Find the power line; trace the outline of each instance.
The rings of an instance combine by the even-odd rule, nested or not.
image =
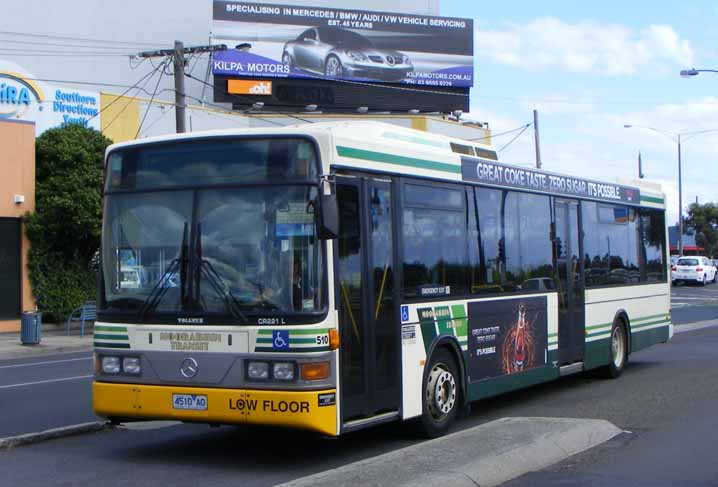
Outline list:
[[[139,125],[138,129],[136,133],[135,138],[137,138],[140,132],[148,113],[151,106],[157,93],[158,88],[161,81],[163,73],[160,71],[157,81],[156,85],[148,104],[147,108],[143,117]],[[164,63],[168,62],[165,59]]]
[[[125,41],[102,39],[97,39],[78,37],[62,36],[46,34],[41,34],[24,32],[6,31],[0,31],[0,34],[5,35],[24,37],[67,40],[97,43],[118,44],[123,45],[144,46],[155,45],[156,43],[129,41]]]
[[[7,52],[0,49],[0,53],[6,56],[39,57],[73,57],[77,58],[88,57],[125,57],[129,56],[128,54],[108,53],[53,53],[45,52],[47,53],[21,52]]]
[[[96,49],[100,47],[103,49],[118,49],[125,50],[130,48],[128,46],[98,46],[97,44],[64,44],[56,44],[52,47],[64,47],[89,48]],[[16,40],[8,39],[0,39],[0,42],[5,43],[15,44],[32,45],[38,45],[47,47],[48,45],[47,41]]]
[[[116,115],[104,128],[107,129],[119,118],[130,105],[132,101],[132,98],[130,98],[125,105]],[[160,66],[154,70],[149,73],[142,78],[135,84],[137,85],[144,80],[142,87],[139,89],[144,89],[144,87],[154,76],[159,70]],[[98,115],[108,108],[117,101],[125,96],[132,88],[131,87],[105,107],[99,112],[96,116]],[[160,72],[160,80],[162,76]]]
[[[507,143],[496,152],[501,152],[508,147],[524,133],[528,128],[532,124],[528,124],[517,134]]]
[[[532,125],[532,123],[528,123],[519,127],[503,132],[482,137],[476,138],[467,139],[465,140],[474,141],[487,140],[509,134],[520,130],[524,130]]]

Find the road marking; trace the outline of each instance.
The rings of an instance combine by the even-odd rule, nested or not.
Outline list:
[[[674,325],[674,333],[679,333],[693,331],[705,328],[718,326],[718,322],[714,320],[707,320],[703,321],[697,322],[681,325]]]
[[[702,297],[697,297],[679,296],[674,297],[676,298],[671,298],[672,300],[675,299],[682,300],[686,299],[691,300],[705,300],[707,301],[712,300],[716,300],[716,298],[708,296]]]
[[[69,359],[50,361],[36,362],[24,364],[16,364],[10,365],[0,366],[0,369],[13,368],[40,365],[55,364],[60,363],[90,360],[94,357],[90,356],[88,357]]]
[[[4,389],[34,385],[55,382],[76,380],[85,379],[93,377],[93,375],[89,375],[77,376],[73,377],[54,379],[39,381],[23,383],[7,385],[0,386],[0,389]]]

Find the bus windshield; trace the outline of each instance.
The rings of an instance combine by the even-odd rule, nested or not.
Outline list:
[[[188,323],[229,323],[257,324],[258,317],[294,315],[307,317],[323,312],[325,305],[323,296],[324,268],[323,246],[316,237],[314,211],[318,194],[316,183],[293,181],[264,179],[264,184],[248,185],[231,175],[223,178],[221,187],[202,186],[202,176],[195,177],[196,187],[188,187],[182,177],[173,176],[178,183],[174,190],[165,179],[158,179],[163,187],[144,189],[149,184],[109,159],[110,168],[106,188],[140,188],[129,191],[107,191],[105,198],[102,251],[103,288],[101,308],[107,312],[128,313],[139,322],[183,322],[179,317],[202,317],[201,321],[189,319]],[[195,147],[191,150],[195,165],[203,162],[208,172],[228,172],[211,157],[217,147],[211,146],[210,154],[200,158]],[[271,173],[272,157],[266,149],[264,168],[254,160],[253,175]],[[158,168],[141,161],[143,154],[132,154],[134,168],[147,166],[149,172]],[[316,170],[304,167],[305,178]],[[169,165],[169,173],[179,174],[176,167]],[[239,167],[229,172],[241,173],[246,171]],[[278,161],[285,169],[286,176],[287,161]]]

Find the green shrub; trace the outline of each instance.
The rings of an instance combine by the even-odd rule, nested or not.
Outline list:
[[[38,307],[47,321],[63,322],[73,309],[89,299],[95,299],[95,276],[88,266],[93,254],[100,246],[102,181],[104,150],[112,142],[95,130],[76,125],[70,125],[46,131],[36,141],[36,210],[25,215],[25,230],[31,244],[29,252],[29,276]]]

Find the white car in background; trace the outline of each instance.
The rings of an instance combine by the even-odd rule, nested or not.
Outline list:
[[[680,282],[695,282],[705,286],[709,282],[716,282],[717,269],[713,265],[709,258],[702,256],[683,256],[677,262],[671,276],[673,284]]]

